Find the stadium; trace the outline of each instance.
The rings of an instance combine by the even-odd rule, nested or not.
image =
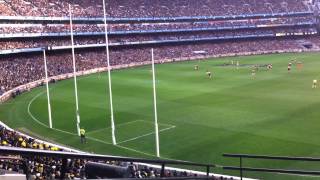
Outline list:
[[[320,128],[318,108],[320,104],[319,78],[320,56],[320,0],[137,0],[133,1],[117,0],[0,0],[0,179],[16,179],[27,180],[62,179],[204,179],[222,180],[245,179],[320,179]]]

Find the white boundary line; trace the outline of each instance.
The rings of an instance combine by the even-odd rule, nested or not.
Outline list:
[[[39,97],[46,92],[44,91],[42,92],[41,92],[36,95],[29,101],[28,106],[28,113],[33,120],[39,124],[47,128],[50,128],[47,125],[41,122],[35,117],[33,115],[30,111],[30,107],[33,102]],[[149,156],[153,157],[157,157],[156,156],[148,153],[130,148],[118,145],[115,145],[116,147],[127,150],[138,153]],[[95,141],[109,145],[113,145],[111,143],[100,140],[95,138],[89,137],[87,138]],[[77,134],[62,130],[54,128],[51,128],[54,130],[71,135],[73,135],[77,136]],[[170,159],[168,158],[163,158],[166,159]]]
[[[34,116],[30,111],[31,104],[39,97],[46,92],[44,91],[39,93],[35,96],[29,101],[27,109],[28,113],[33,120],[39,124],[47,128],[49,128],[49,126],[45,124],[40,121],[35,117]],[[76,135],[76,134],[66,131],[54,128],[51,129],[62,132],[68,134],[72,135]]]
[[[46,92],[44,91],[41,92],[36,95],[29,101],[27,109],[29,115],[34,121],[43,126],[49,128],[49,126],[41,122],[35,117],[33,115],[30,111],[31,104],[39,97]],[[52,129],[62,132],[69,134],[73,134],[72,135],[74,134],[72,133],[58,129],[54,128],[52,128]],[[90,76],[87,76],[83,77],[78,79],[85,79],[89,77]]]
[[[28,113],[33,120],[39,124],[47,128],[49,128],[47,125],[41,122],[35,117],[33,115],[30,111],[30,107],[33,102],[39,97],[46,92],[44,91],[43,91],[34,96],[29,102],[28,105]],[[126,147],[121,145],[114,145],[116,147],[130,151],[140,154],[148,156],[157,158],[157,156],[152,154],[141,151],[131,148]],[[98,142],[108,145],[113,145],[113,144],[109,142],[103,141],[102,140],[91,137],[87,137],[87,138],[92,140]],[[54,128],[51,128],[54,130],[71,135],[78,136],[77,134],[62,130]],[[164,125],[171,126],[171,127],[163,129],[158,132],[160,132],[171,129],[175,128],[176,126],[171,125],[167,124],[161,124]],[[142,137],[135,137],[137,138],[134,138],[120,142],[117,144],[128,142]],[[168,158],[164,157],[160,157],[163,159],[172,160],[177,160],[179,159]],[[141,120],[137,120],[135,121],[131,121],[133,124],[133,122],[140,121],[148,122],[150,121]],[[145,136],[147,136],[155,133],[153,132],[145,135],[141,135],[144,137]],[[211,175],[219,176],[221,175],[217,174],[212,173]],[[235,179],[239,179],[239,178],[234,176]],[[220,176],[226,177],[226,175],[222,175]],[[175,170],[179,170],[181,169],[177,169]],[[131,122],[126,123],[127,124]],[[174,169],[176,168],[171,168]],[[182,170],[185,171],[187,170]]]
[[[29,101],[27,109],[29,115],[34,121],[43,126],[47,128],[49,128],[47,125],[41,122],[35,117],[33,115],[30,111],[30,107],[33,102],[39,97],[46,92],[44,91],[42,92],[41,92],[36,95]],[[145,155],[152,157],[156,157],[156,155],[151,154],[141,151],[126,147],[119,145],[115,145],[116,147],[130,151]],[[88,139],[94,140],[94,141],[109,145],[112,145],[112,143],[111,143],[97,139],[90,137],[88,137]],[[77,134],[62,130],[54,128],[51,128],[56,131],[57,131],[71,135],[79,136]],[[177,159],[167,158],[165,157],[161,157],[163,159],[172,160],[176,160],[180,161]],[[173,126],[169,128],[175,128],[175,126],[167,124],[161,124],[164,125]],[[234,176],[235,179],[239,179],[239,178]],[[219,175],[217,174],[213,174],[212,172],[212,175]],[[220,175],[225,177],[227,176],[225,175]],[[136,120],[139,121],[145,121],[143,120]],[[146,121],[144,122],[148,122],[150,121]],[[249,179],[247,178],[246,178],[244,179]]]
[[[27,109],[28,113],[32,119],[38,123],[39,124],[48,128],[49,128],[47,125],[41,122],[36,118],[35,118],[31,112],[30,111],[30,107],[33,102],[39,97],[46,92],[44,91],[42,92],[41,92],[36,95],[29,101]]]

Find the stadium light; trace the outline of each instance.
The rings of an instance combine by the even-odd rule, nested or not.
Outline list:
[[[72,9],[70,4],[69,3],[69,7],[70,25],[70,31],[71,35],[72,51],[73,67],[74,85],[75,92],[76,110],[76,118],[77,124],[76,122],[77,132],[78,136],[80,136],[80,116],[79,109],[78,92],[77,83],[76,68],[74,44],[73,31],[72,14]]]
[[[52,130],[52,121],[51,106],[50,99],[49,84],[48,75],[47,64],[46,53],[46,49],[43,49],[43,54],[44,64],[45,74],[46,90],[47,94],[48,108],[49,124],[49,126]]]
[[[107,29],[108,27],[106,17],[106,5],[105,0],[103,0],[103,4],[104,18],[105,36],[106,47],[107,61],[108,80],[109,88],[109,99],[110,103],[111,119],[111,125],[112,137],[112,141],[113,145],[114,145],[118,144],[116,143],[115,128],[114,118],[113,105],[112,89],[111,74],[110,58],[109,55],[109,48],[108,33],[107,35],[108,29]]]

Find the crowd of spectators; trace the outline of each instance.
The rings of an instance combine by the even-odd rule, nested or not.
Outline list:
[[[39,157],[41,156],[25,157],[20,155],[18,156],[0,156],[0,172],[9,173],[17,172],[16,173],[26,174],[29,180],[42,180],[49,179],[47,180],[60,179],[62,175],[64,179],[87,179],[88,176],[85,169],[86,165],[90,161],[83,159],[68,159],[64,167],[63,164],[63,159],[56,157]],[[66,151],[62,148],[59,148],[50,144],[28,137],[12,130],[7,129],[0,125],[0,145],[3,146],[35,149],[39,150]],[[97,163],[110,165],[108,167],[121,167],[126,169],[126,178],[151,178],[160,177],[161,172],[160,168],[155,168],[150,166],[127,162],[107,161],[94,161]],[[185,171],[165,170],[164,177],[182,177],[203,176]],[[222,176],[213,176],[209,179],[218,180],[231,180],[234,178],[225,178]]]
[[[308,4],[300,0],[169,0],[137,0],[133,1],[119,0],[107,0],[107,17],[167,17],[190,16],[211,16],[274,13],[310,11]],[[275,39],[227,41],[208,43],[169,45],[154,47],[155,60],[188,58],[192,59],[200,55],[195,52],[202,52],[206,56],[213,56],[252,52],[299,50],[305,49],[298,41],[307,41],[320,48],[320,38],[316,37],[286,39],[288,38]],[[64,17],[69,15],[69,4],[72,4],[73,14],[77,17],[103,17],[102,1],[86,0],[79,0],[75,1],[65,0],[58,1],[52,0],[1,0],[0,5],[0,15],[11,16],[31,16]],[[314,17],[301,17],[262,19],[252,19],[202,22],[114,24],[109,25],[108,32],[154,30],[171,30],[205,28],[213,28],[245,26],[274,26],[284,24],[296,24],[310,22],[314,22]],[[115,35],[110,36],[110,43],[123,43],[162,40],[182,40],[200,38],[219,38],[229,36],[237,36],[270,34],[277,35],[295,33],[309,33],[316,32],[316,28],[303,26],[292,28],[266,28],[229,31],[230,30],[155,34]],[[0,94],[21,85],[44,78],[44,67],[42,54],[30,54],[21,56],[0,57]],[[0,169],[26,173],[30,179],[54,179],[60,177],[62,172],[62,160],[58,158],[40,157],[27,158],[19,156],[0,160]],[[41,142],[0,126],[0,146],[7,146],[45,150],[64,151],[63,149]],[[111,65],[124,65],[150,61],[150,47],[140,46],[136,47],[118,48],[111,47],[110,52]],[[11,50],[11,49],[70,45],[70,37],[52,38],[15,39],[0,40],[0,50]],[[23,24],[17,25],[3,24],[0,28],[0,34],[31,33],[49,33],[70,32],[69,24]],[[89,49],[76,51],[76,66],[78,71],[107,66],[105,49]],[[47,60],[49,77],[73,72],[71,51],[64,51],[56,53],[48,53]],[[130,178],[160,177],[160,170],[146,166],[141,166],[133,163],[113,162],[101,162],[114,165],[126,167],[130,170]],[[77,179],[87,177],[84,170],[87,160],[77,159],[68,161],[68,168],[64,178],[69,179]],[[104,26],[100,24],[74,24],[74,32],[104,32]],[[76,36],[74,44],[105,44],[104,36],[92,36],[80,37]],[[186,172],[166,171],[166,177],[177,176],[194,176]]]
[[[307,37],[299,39],[276,39],[254,40],[248,40],[236,42],[204,43],[194,45],[194,44],[158,46],[154,48],[155,56],[157,60],[167,59],[192,58],[199,55],[195,52],[204,52],[206,56],[219,55],[223,55],[235,53],[273,51],[289,50],[304,49],[298,42],[302,40],[310,42],[320,46],[320,38],[316,37]],[[23,84],[44,78],[44,68],[42,55],[31,54],[23,56],[0,58],[0,94],[13,88]],[[49,157],[37,157],[29,158],[18,156],[0,160],[0,168],[9,171],[13,171],[27,174],[29,179],[35,180],[46,179],[54,179],[60,177],[62,173],[62,159]],[[0,126],[0,142],[1,146],[7,146],[45,150],[63,151],[63,149],[44,143],[35,140]],[[119,49],[111,48],[110,54],[111,66],[132,63],[150,61],[150,55],[149,57],[150,47],[130,47],[132,48]],[[91,49],[93,50],[76,51],[77,70],[86,70],[94,68],[107,66],[105,49]],[[71,52],[61,52],[47,55],[49,76],[59,75],[73,72]],[[160,177],[160,170],[152,167],[139,165],[131,163],[115,162],[103,162],[104,163],[128,168],[131,177],[139,178],[156,177]],[[85,167],[87,160],[79,159],[68,160],[68,167],[64,177],[66,179],[82,179],[86,178]],[[186,172],[170,171],[165,172],[166,177],[178,176],[182,177],[195,175]],[[225,179],[222,177],[217,177],[217,179]]]
[[[270,51],[297,49],[303,49],[296,39],[266,39],[264,40],[245,40],[234,42],[227,42],[207,43],[179,45],[173,45],[159,46],[155,47],[155,58],[159,60],[164,59],[189,58],[196,56],[195,51],[205,51],[207,56],[214,55],[221,55],[233,53],[249,52]],[[0,58],[0,90],[3,92],[23,84],[33,81],[41,79],[44,77],[44,70],[42,54],[32,54],[28,55]],[[150,51],[150,47],[129,47],[125,48],[111,48],[110,53],[111,65],[118,65],[149,61],[151,59],[148,55]],[[80,51],[76,51],[77,70],[87,70],[99,67],[106,67],[106,54],[103,48],[99,49],[89,49]],[[48,54],[48,66],[49,76],[51,76],[73,72],[71,51]],[[300,39],[316,44],[314,45],[320,45],[319,38],[317,37],[309,37]]]
[[[313,22],[314,18],[309,16],[295,17],[260,19],[251,19],[220,21],[172,23],[147,23],[125,24],[109,24],[109,32],[126,31],[155,30],[170,30],[203,28],[232,27],[247,25],[271,26],[267,28],[236,30],[219,30],[176,33],[167,33],[120,35],[109,35],[110,44],[125,44],[133,42],[165,41],[172,40],[177,41],[208,38],[235,37],[250,35],[261,35],[265,34],[280,35],[295,33],[302,34],[309,34],[316,31],[315,27],[299,26],[292,28],[286,28],[272,27],[280,24]],[[114,17],[144,17],[169,16],[224,15],[249,13],[242,8],[246,7],[252,13],[277,12],[306,11],[306,7],[300,0],[266,0],[262,2],[245,0],[238,1],[230,0],[182,0],[156,0],[152,2],[144,0],[137,0],[133,2],[118,0],[107,0],[107,5],[109,16]],[[68,15],[68,4],[72,3],[75,16],[101,16],[100,11],[103,3],[90,0],[69,1],[37,0],[2,0],[0,4],[0,15],[62,16]],[[5,57],[0,60],[0,94],[8,90],[31,81],[40,79],[44,76],[43,71],[42,56],[36,55],[28,55],[23,57]],[[235,52],[244,52],[255,51],[250,48],[257,47],[261,50],[265,47],[262,41],[245,41],[247,42],[209,44],[196,46],[177,46],[157,47],[156,51],[162,55],[158,59],[184,57],[191,57],[193,54],[185,54],[197,48],[207,49],[208,54],[225,54]],[[23,39],[19,38],[0,39],[0,50],[9,50],[23,48],[51,47],[71,45],[69,36],[55,37],[27,38]],[[69,32],[69,24],[19,24],[15,24],[11,28],[9,24],[2,24],[0,28],[0,34],[52,32]],[[125,64],[132,62],[147,61],[145,54],[148,53],[148,48],[130,48],[111,51],[112,65]],[[82,70],[105,66],[105,53],[101,52],[91,51],[77,54],[77,68]],[[59,54],[50,55],[48,64],[50,76],[72,72],[70,55],[63,55]],[[75,36],[75,45],[105,44],[104,34],[96,36]],[[104,32],[104,26],[100,24],[74,24],[74,32]],[[276,42],[275,45],[267,46],[266,50],[277,46]],[[285,49],[286,46],[279,46],[278,49]],[[274,41],[267,41],[268,45]],[[279,42],[287,42],[280,39]]]
[[[113,35],[109,36],[109,43],[114,44],[112,43],[117,43],[126,44],[134,42],[144,43],[154,41],[163,41],[174,40],[179,41],[196,39],[213,38],[235,37],[267,35],[280,36],[278,35],[301,34],[312,34],[318,31],[313,27],[288,27],[286,28],[272,28],[250,29],[246,29],[234,31],[233,30],[215,31],[206,31],[171,33],[142,34],[122,35]],[[58,38],[54,37],[38,38],[16,39],[17,38],[9,39],[4,39],[0,41],[0,50],[6,50],[26,48],[50,47],[71,45],[71,41],[69,36],[65,36]],[[103,34],[102,34],[98,36],[78,36],[74,38],[74,44],[77,45],[100,44],[105,44],[105,38]]]
[[[117,0],[106,0],[107,14],[110,17],[163,17],[192,16],[209,16],[234,15],[271,13],[294,12],[299,12],[310,11],[308,4],[301,0],[266,0],[262,1],[256,0],[155,0],[151,1],[147,0],[137,0],[133,1]],[[103,16],[103,8],[102,1],[86,0],[79,0],[75,1],[65,0],[58,1],[52,0],[4,0],[0,2],[0,15],[42,16],[53,16],[60,17],[69,15],[69,4],[72,5],[74,15],[80,17],[99,17]]]
[[[108,32],[131,31],[141,31],[164,30],[175,30],[188,29],[211,28],[235,28],[241,26],[275,26],[289,24],[314,23],[315,21],[314,16],[305,16],[301,17],[271,18],[253,19],[232,20],[218,21],[190,22],[170,23],[146,23],[108,24]],[[2,24],[0,28],[0,34],[32,33],[57,33],[70,32],[70,24]],[[102,24],[73,24],[73,32],[105,32],[104,25]]]
[[[57,158],[33,157],[24,158],[20,156],[12,156],[5,159],[1,159],[0,164],[0,169],[13,172],[23,173],[27,174],[29,179],[35,180],[36,179],[51,179],[60,178],[61,172],[62,160]],[[0,126],[0,140],[1,146],[17,147],[24,148],[29,148],[42,150],[63,151],[63,149],[50,145],[22,135],[14,131],[9,130],[2,126]],[[82,160],[75,160],[71,167],[65,175],[65,178],[69,179],[77,177],[78,178],[84,177],[83,171],[85,162]]]

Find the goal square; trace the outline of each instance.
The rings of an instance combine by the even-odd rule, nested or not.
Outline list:
[[[115,125],[116,130],[116,134],[117,144],[125,144],[123,143],[134,141],[141,138],[149,136],[154,136],[155,132],[154,124],[152,121],[140,120],[134,120],[136,121],[131,121]],[[87,136],[90,137],[109,143],[113,142],[112,141],[111,134],[111,127],[107,127],[107,128],[100,129],[87,132]],[[163,124],[159,123],[159,132],[160,132],[175,128],[175,126],[173,125],[167,124]]]

